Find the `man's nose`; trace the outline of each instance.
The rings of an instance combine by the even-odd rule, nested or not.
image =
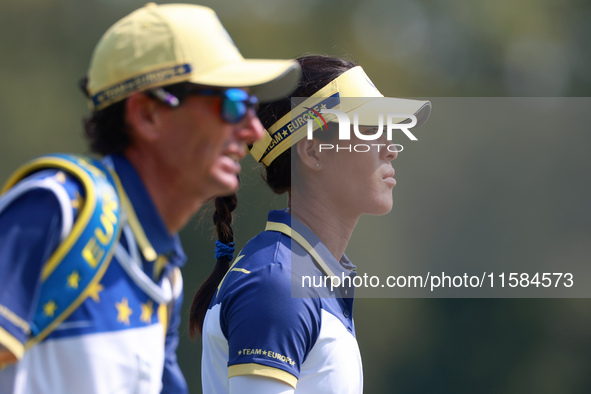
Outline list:
[[[247,144],[252,144],[262,138],[265,132],[264,128],[261,123],[253,109],[249,109],[248,113],[245,118],[241,125],[240,129],[238,132],[238,138],[243,142]]]

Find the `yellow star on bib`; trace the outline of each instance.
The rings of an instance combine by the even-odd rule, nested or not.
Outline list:
[[[65,184],[66,180],[66,176],[63,171],[58,171],[54,176],[57,181],[62,184]]]
[[[82,205],[82,198],[79,193],[80,192],[76,191],[74,199],[71,200],[72,207],[75,209],[79,209]]]
[[[116,303],[116,307],[118,311],[117,321],[121,322],[127,325],[130,325],[130,321],[129,318],[132,314],[133,312],[131,308],[129,307],[127,298],[124,297],[120,303]]]
[[[51,300],[45,304],[43,308],[44,309],[44,313],[46,316],[53,317],[56,310],[57,310],[57,306],[53,300]]]
[[[92,298],[96,303],[100,302],[100,300],[99,293],[105,288],[99,283],[94,283],[88,287],[86,291],[88,296]]]
[[[141,308],[142,312],[141,311],[140,321],[144,322],[148,324],[151,324],[151,319],[153,312],[153,302],[154,301],[150,300],[148,302],[144,304],[144,303],[141,304]]]
[[[73,271],[67,278],[67,282],[68,286],[72,288],[77,289],[79,284],[80,279],[81,279],[79,274],[77,271]]]

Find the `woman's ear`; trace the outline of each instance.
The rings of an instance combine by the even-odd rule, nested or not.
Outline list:
[[[304,166],[310,169],[315,170],[319,170],[322,166],[320,158],[320,141],[314,138],[310,140],[306,139],[299,141],[296,145],[296,150],[299,157]]]
[[[158,139],[160,132],[157,127],[157,123],[155,117],[156,111],[161,104],[142,93],[135,93],[127,98],[125,120],[129,128],[132,138],[140,138],[138,139],[153,141]]]

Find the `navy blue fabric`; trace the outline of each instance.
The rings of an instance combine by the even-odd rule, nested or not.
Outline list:
[[[60,206],[56,197],[51,191],[44,189],[35,189],[27,192],[10,204],[0,215],[0,305],[14,313],[23,320],[28,322],[32,319],[37,300],[37,287],[43,263],[48,259],[55,248],[59,245],[62,222]],[[0,314],[0,325],[24,344],[28,337],[28,333],[24,332],[22,328],[17,327]]]
[[[244,276],[242,280],[234,281],[232,290],[226,293],[221,312],[222,330],[228,339],[229,347],[229,359],[228,366],[239,364],[254,363],[274,367],[288,372],[299,378],[300,368],[318,338],[321,323],[320,312],[320,303],[318,299],[302,299],[290,298],[290,273],[281,264],[272,264]],[[268,356],[272,352],[274,356]]]

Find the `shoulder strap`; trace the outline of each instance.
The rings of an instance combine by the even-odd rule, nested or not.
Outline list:
[[[111,174],[99,161],[87,156],[60,154],[54,154],[39,157],[26,164],[15,172],[4,187],[5,191],[30,174],[42,169],[53,168],[62,170],[75,177],[83,186],[86,198],[70,233],[56,249],[44,265],[41,272],[41,290],[31,326],[31,337],[27,344],[28,348],[44,339],[82,303],[104,275],[119,239],[123,222],[120,200]]]
[[[162,312],[161,321],[164,327],[164,333],[166,338],[168,326],[171,324],[174,314],[175,305],[179,300],[180,295],[183,289],[183,280],[180,268],[178,267],[174,267],[168,272],[167,276],[171,286],[172,290],[172,297],[170,301],[165,304],[160,304],[166,313]]]

